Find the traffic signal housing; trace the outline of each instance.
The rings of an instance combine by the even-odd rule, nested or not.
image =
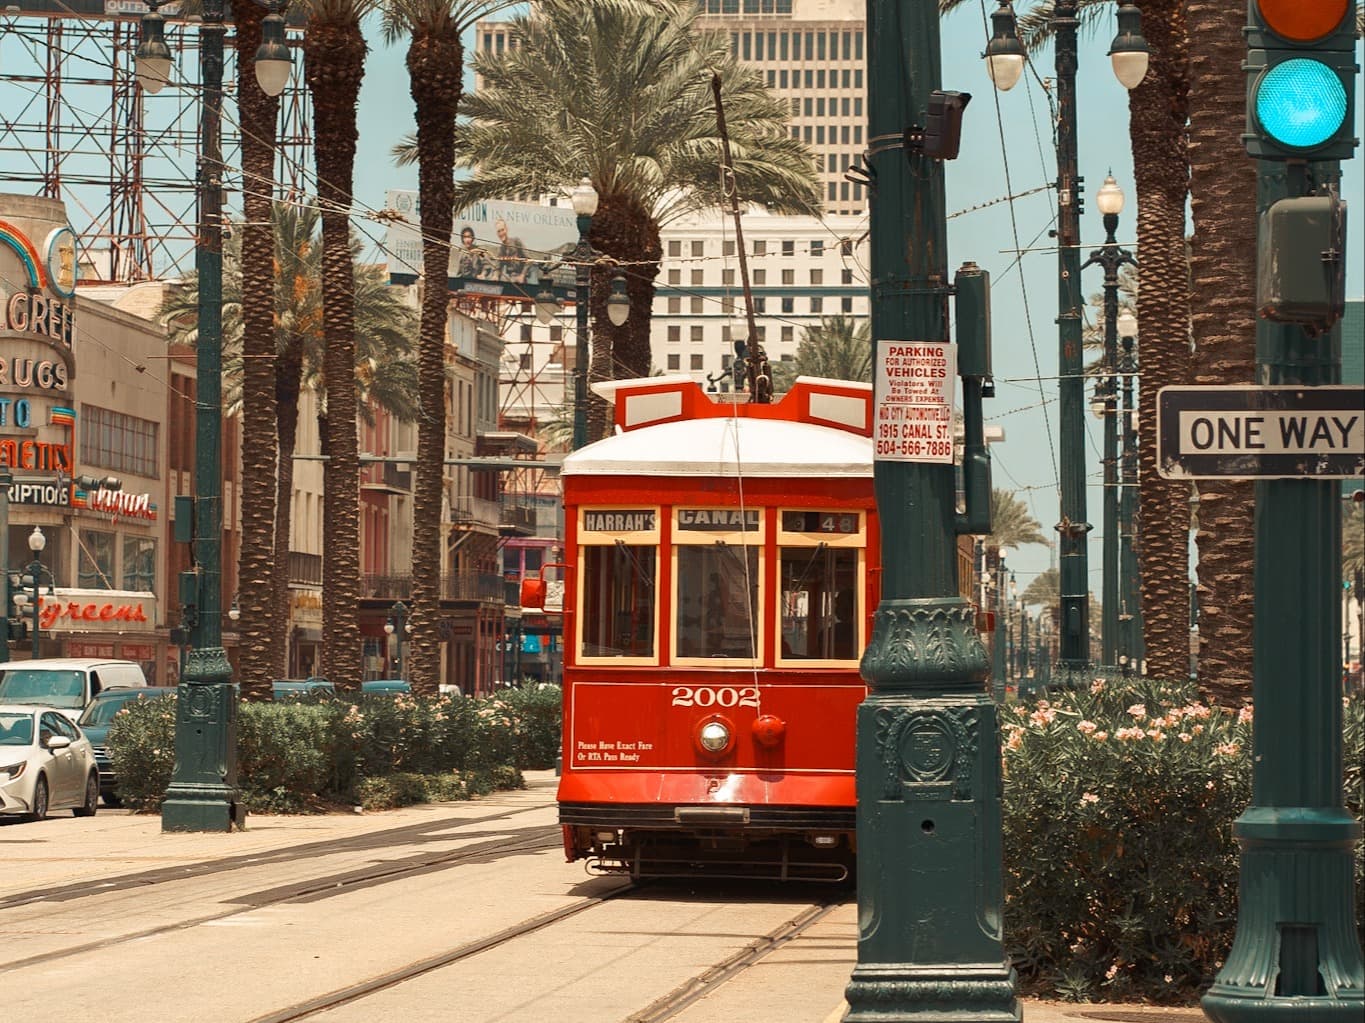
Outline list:
[[[1355,82],[1355,0],[1249,0],[1248,51],[1245,67],[1248,73],[1246,149],[1251,157],[1274,160],[1335,160],[1351,158],[1357,140],[1352,136]]]
[[[1262,316],[1276,322],[1297,324],[1314,335],[1327,330],[1343,316],[1345,308],[1345,272],[1346,206],[1333,191],[1326,194],[1281,199],[1271,204],[1261,216],[1257,282],[1258,309]]]

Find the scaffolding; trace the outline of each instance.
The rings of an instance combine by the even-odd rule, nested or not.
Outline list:
[[[135,0],[25,0],[0,12],[0,191],[32,194],[62,200],[81,247],[85,274],[120,283],[179,276],[192,270],[197,214],[195,175],[199,156],[199,33],[197,23],[168,19],[165,36],[174,58],[171,85],[153,96],[137,85],[134,61],[144,5]],[[310,193],[311,147],[309,97],[302,80],[301,61],[297,61],[281,102],[275,195],[293,199]],[[228,216],[241,217],[240,138],[234,108],[236,71],[229,24],[226,53],[223,137]]]

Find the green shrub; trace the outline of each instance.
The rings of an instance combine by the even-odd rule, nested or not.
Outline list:
[[[248,809],[255,812],[286,813],[304,811],[329,789],[329,785],[336,775],[337,707],[321,703],[283,703],[245,702],[240,705],[238,724],[238,777],[243,799]]]
[[[125,805],[136,810],[155,810],[159,808],[172,776],[175,760],[175,727],[176,705],[174,696],[165,696],[150,700],[134,700],[126,702],[111,722],[106,741],[116,777],[115,790]]]
[[[1236,925],[1239,852],[1230,827],[1251,800],[1251,713],[1203,706],[1193,685],[1141,679],[1099,681],[1088,691],[1055,693],[1032,704],[1017,704],[1002,710],[1007,944],[1026,990],[1079,1000],[1187,1000],[1210,983],[1229,951]],[[1362,700],[1348,704],[1344,763],[1349,774],[1361,762]],[[1354,810],[1359,814],[1358,782]]]
[[[522,688],[509,688],[500,697],[509,708],[514,725],[515,764],[522,769],[543,770],[554,767],[559,754],[562,734],[562,691],[559,686],[546,683],[527,682]]]

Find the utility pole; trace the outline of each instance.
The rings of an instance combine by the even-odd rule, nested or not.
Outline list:
[[[882,589],[871,642],[860,665],[870,693],[857,712],[858,959],[847,988],[847,1023],[933,1023],[964,1020],[1015,1023],[1021,1019],[1013,971],[1004,957],[998,710],[987,689],[988,663],[971,604],[958,595],[956,533],[989,533],[989,463],[980,432],[981,387],[988,374],[988,279],[970,263],[948,284],[943,160],[957,155],[952,139],[967,97],[940,91],[939,14],[934,0],[867,0],[872,335],[878,422],[882,418],[888,367],[898,345],[915,353],[941,350],[961,368],[967,437],[964,473],[968,497],[967,516],[959,522],[951,454],[947,462],[878,452],[874,461],[874,482],[881,525]],[[958,345],[948,344],[948,295],[957,290]]]

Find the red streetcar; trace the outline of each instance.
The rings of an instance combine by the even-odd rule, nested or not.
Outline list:
[[[803,377],[777,405],[715,403],[688,377],[657,377],[595,386],[614,405],[617,434],[569,455],[562,466],[566,539],[563,773],[557,796],[567,858],[589,860],[592,869],[641,876],[711,875],[843,880],[854,862],[855,710],[867,692],[857,669],[879,593],[879,538],[873,487],[870,386]]]

